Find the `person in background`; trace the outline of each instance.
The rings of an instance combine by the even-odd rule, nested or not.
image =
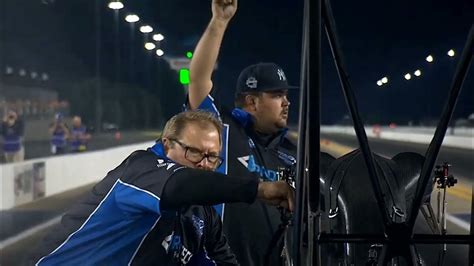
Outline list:
[[[24,160],[24,148],[23,143],[24,129],[24,125],[23,121],[19,118],[17,113],[13,110],[9,110],[4,117],[2,122],[0,131],[3,138],[3,149],[6,163],[13,162],[19,162]]]
[[[51,153],[54,154],[63,154],[66,152],[67,146],[67,140],[69,136],[69,130],[66,123],[63,121],[63,117],[61,113],[57,113],[54,118],[54,122],[50,125],[49,132],[51,136]]]
[[[86,150],[88,142],[91,138],[91,134],[87,133],[87,129],[85,125],[82,124],[82,120],[80,116],[74,116],[73,118],[71,131],[70,132],[69,140],[70,144],[70,151],[73,152],[82,152]]]

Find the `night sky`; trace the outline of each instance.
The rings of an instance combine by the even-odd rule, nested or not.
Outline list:
[[[369,123],[389,123],[426,122],[437,119],[446,98],[451,80],[469,30],[474,21],[474,1],[464,0],[441,1],[437,0],[400,1],[338,1],[331,1],[346,65],[364,119]],[[8,64],[45,69],[62,81],[93,76],[95,59],[94,0],[44,0],[46,4],[38,0],[3,0],[0,24],[5,45],[4,61]],[[239,9],[228,29],[222,47],[218,70],[215,74],[215,83],[222,101],[231,103],[236,79],[241,69],[247,65],[259,62],[272,61],[282,65],[291,84],[299,84],[303,1],[289,0],[239,0]],[[135,71],[140,73],[146,57],[141,34],[136,28],[135,43],[130,42],[129,25],[123,20],[127,13],[139,14],[142,23],[148,23],[167,37],[161,45],[167,56],[183,55],[194,48],[211,15],[210,0],[141,0],[137,1],[122,1],[126,7],[120,11],[121,76],[125,76],[131,67],[128,63],[129,47],[136,49]],[[323,37],[323,57],[322,118],[325,123],[341,122],[347,111],[326,39]],[[114,56],[113,12],[107,8],[107,1],[102,1],[101,17],[102,23],[102,72],[105,78],[113,79]],[[455,114],[456,118],[466,117],[474,111],[474,72],[471,67],[470,76],[466,81]],[[404,74],[421,68],[422,77],[407,81],[403,78]],[[386,75],[390,83],[379,88],[375,82]],[[430,66],[424,59],[430,53],[436,59]],[[445,54],[450,49],[456,50],[456,56],[452,59]],[[292,111],[294,117],[297,110],[296,102]]]

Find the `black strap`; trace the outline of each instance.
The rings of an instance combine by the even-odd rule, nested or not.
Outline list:
[[[339,193],[342,182],[346,175],[347,171],[345,171],[352,162],[357,156],[360,152],[359,150],[355,150],[342,158],[342,160],[336,160],[334,165],[331,165],[328,171],[329,183],[327,187],[325,192],[327,193],[329,199],[328,202],[328,215],[330,219],[334,218],[338,215],[339,211],[338,206],[338,202],[337,198]]]

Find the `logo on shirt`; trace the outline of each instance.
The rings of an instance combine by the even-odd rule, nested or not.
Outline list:
[[[257,164],[254,156],[253,155],[249,155],[247,156],[239,157],[238,159],[250,172],[257,173],[262,179],[270,181],[277,181],[278,179],[278,172],[277,172],[273,170],[267,169],[263,166],[261,166]]]
[[[249,137],[248,143],[250,148],[253,149],[256,147],[252,139],[250,138]]]
[[[168,170],[176,164],[174,163],[169,163],[162,159],[157,159],[157,167],[165,167],[166,165],[167,169]]]
[[[290,166],[294,164],[296,164],[296,158],[288,154],[284,153],[280,151],[277,151],[278,153],[279,158],[284,161],[285,164]]]
[[[194,215],[192,217],[193,225],[195,229],[196,233],[199,239],[203,235],[204,223],[204,221],[198,217]]]
[[[162,159],[157,159],[157,167],[162,167],[166,166],[166,164],[164,160]]]
[[[172,256],[173,260],[178,261],[179,261],[183,264],[187,264],[191,259],[193,255],[184,245],[182,245],[181,237],[179,235],[175,235],[173,231],[172,234],[168,236],[163,240],[162,245],[168,254]]]

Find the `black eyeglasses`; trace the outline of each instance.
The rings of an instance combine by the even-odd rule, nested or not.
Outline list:
[[[185,149],[185,158],[191,162],[195,163],[199,163],[200,162],[205,158],[207,158],[208,162],[212,164],[217,168],[222,164],[223,160],[224,159],[217,155],[203,153],[202,151],[198,149],[184,144],[176,139],[172,139],[170,137],[169,140],[178,143],[181,147]]]

